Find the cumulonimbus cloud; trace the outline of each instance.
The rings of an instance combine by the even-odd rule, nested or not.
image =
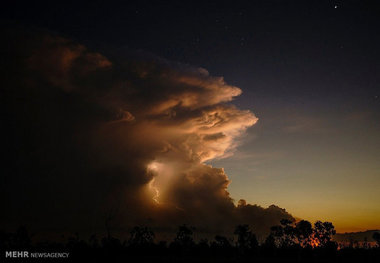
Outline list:
[[[112,60],[83,46],[64,38],[38,32],[23,34],[12,31],[6,57],[10,63],[6,71],[8,76],[3,86],[3,94],[6,99],[4,125],[9,139],[4,148],[8,156],[7,164],[3,168],[6,175],[4,184],[5,204],[9,212],[4,219],[4,224],[31,224],[43,229],[79,229],[96,232],[104,226],[104,221],[111,220],[116,229],[126,229],[134,224],[146,223],[161,229],[171,229],[182,223],[194,224],[209,233],[229,231],[238,223],[252,224],[257,231],[266,230],[283,218],[293,218],[285,210],[274,206],[267,208],[247,204],[242,201],[236,206],[229,194],[227,188],[230,181],[222,168],[215,168],[204,163],[209,160],[227,157],[237,146],[237,139],[258,120],[251,111],[238,109],[229,102],[242,93],[239,88],[229,85],[220,77],[212,77],[205,69],[175,64],[155,57],[124,56]]]

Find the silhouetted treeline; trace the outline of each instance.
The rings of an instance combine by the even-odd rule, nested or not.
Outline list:
[[[185,225],[180,225],[174,239],[170,241],[156,241],[154,230],[146,226],[136,226],[131,230],[129,238],[124,241],[109,235],[100,239],[94,234],[87,240],[80,239],[78,233],[63,242],[41,242],[33,243],[30,235],[25,227],[21,227],[14,233],[0,232],[0,246],[3,259],[6,251],[70,252],[69,259],[54,259],[54,261],[105,262],[232,262],[244,262],[248,261],[263,262],[332,262],[340,261],[349,262],[380,262],[380,233],[375,233],[373,237],[377,244],[373,246],[368,245],[356,246],[349,245],[340,247],[332,238],[335,233],[333,223],[317,221],[313,227],[310,222],[303,220],[296,223],[285,219],[279,225],[273,226],[270,233],[264,241],[260,243],[253,231],[247,224],[237,225],[232,237],[217,235],[211,240],[206,239],[194,240],[194,234],[195,228]]]

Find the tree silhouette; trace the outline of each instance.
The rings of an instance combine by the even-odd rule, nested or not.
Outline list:
[[[380,233],[378,232],[374,232],[372,238],[373,236],[373,238],[377,243],[377,244],[380,248]]]
[[[149,228],[145,226],[135,226],[130,233],[131,235],[129,240],[129,244],[132,246],[137,247],[145,247],[153,244],[154,242],[154,238],[155,236],[153,231]]]
[[[333,235],[337,234],[332,223],[330,222],[326,222],[316,221],[314,225],[314,235],[317,240],[318,240],[319,244],[321,247],[325,247],[331,240]]]
[[[280,222],[283,228],[284,236],[284,246],[286,247],[290,247],[294,245],[296,240],[296,228],[292,225],[293,223],[291,220],[287,219],[282,219]]]
[[[204,238],[202,238],[196,246],[196,251],[198,255],[205,255],[209,252],[210,248],[208,239]]]
[[[280,222],[281,225],[279,225],[271,227],[271,233],[275,240],[275,243],[279,246],[285,248],[290,247],[294,245],[296,240],[296,233],[297,233],[296,229],[293,225],[292,226],[293,222],[287,219],[282,219]]]
[[[248,248],[248,240],[250,235],[249,226],[247,225],[237,225],[235,229],[234,234],[237,235],[237,246],[241,248]]]
[[[214,239],[216,240],[211,244],[215,247],[223,249],[230,249],[232,246],[230,242],[226,237],[218,235],[216,235]]]
[[[258,246],[258,242],[255,234],[253,234],[249,228],[249,226],[245,224],[246,225],[240,225],[236,226],[234,233],[237,237],[237,245],[240,250],[243,251],[250,249],[256,249]]]
[[[93,235],[91,235],[89,239],[89,243],[92,248],[98,248],[99,246],[99,242],[97,237],[94,233]]]
[[[350,262],[377,262],[380,250],[366,245],[358,246],[352,241],[352,247],[341,246],[337,251],[337,243],[332,241],[332,236],[335,232],[333,223],[317,221],[312,229],[310,222],[303,220],[296,223],[288,221],[282,221],[280,225],[272,227],[270,233],[263,244],[259,245],[255,236],[248,225],[237,225],[233,233],[237,236],[235,244],[232,239],[217,234],[211,244],[205,238],[201,239],[197,244],[193,239],[193,228],[183,225],[179,226],[177,234],[168,248],[166,241],[154,242],[155,235],[150,228],[143,226],[137,226],[132,229],[130,239],[126,242],[121,243],[119,239],[108,236],[108,232],[99,242],[95,233],[86,241],[80,239],[78,233],[68,238],[65,244],[47,242],[41,243],[33,243],[25,228],[20,228],[14,233],[7,233],[0,230],[0,249],[12,250],[16,249],[40,250],[44,249],[69,252],[75,262],[89,261],[100,262],[155,262],[221,262],[249,262],[253,261],[262,262],[276,262],[284,260],[283,262],[333,262],[337,261]],[[380,248],[380,233],[376,232],[373,236]],[[276,238],[280,238],[282,242],[280,247],[276,243]],[[310,246],[311,242],[316,242],[317,246]],[[288,243],[291,238],[294,244]]]
[[[272,237],[276,246],[276,247],[281,246],[282,246],[284,237],[284,234],[283,227],[279,225],[275,225],[277,226],[272,226],[270,230],[271,230],[270,236]]]
[[[200,239],[200,240],[198,244],[198,247],[202,249],[208,249],[209,247],[209,242],[207,238],[204,238]]]
[[[312,236],[313,232],[312,224],[310,222],[305,220],[302,220],[296,224],[295,233],[297,239],[300,246],[301,245],[303,247],[310,246],[310,237]]]
[[[184,224],[185,225],[179,226],[177,234],[174,240],[174,244],[177,246],[184,248],[189,248],[193,246],[194,246],[193,233],[192,229]]]
[[[277,248],[276,243],[276,241],[272,233],[270,234],[269,234],[265,240],[266,241],[262,244],[262,248],[267,251],[271,252]]]

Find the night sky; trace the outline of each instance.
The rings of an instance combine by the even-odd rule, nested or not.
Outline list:
[[[251,111],[258,119],[257,124],[248,116],[247,131],[235,140],[234,155],[217,155],[204,161],[214,167],[223,168],[231,181],[227,189],[234,200],[244,199],[249,203],[265,207],[275,204],[297,218],[303,218],[311,221],[326,220],[333,222],[338,232],[380,229],[380,86],[380,5],[374,1],[267,1],[127,1],[118,4],[107,1],[93,1],[87,4],[66,1],[62,3],[51,2],[42,4],[31,2],[22,5],[16,2],[3,4],[0,12],[4,25],[15,24],[58,35],[81,44],[111,60],[134,52],[149,57],[157,57],[176,65],[206,69],[211,76],[223,77],[226,83],[241,88],[242,94],[229,102],[240,109]]]

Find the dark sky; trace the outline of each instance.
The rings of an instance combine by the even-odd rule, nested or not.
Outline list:
[[[244,93],[233,102],[240,108],[251,110],[260,120],[249,132],[234,158],[214,161],[214,165],[225,168],[232,181],[230,192],[236,199],[243,198],[264,205],[275,203],[287,208],[293,214],[313,220],[318,218],[337,221],[338,230],[354,230],[379,227],[380,209],[374,204],[380,200],[372,194],[380,185],[379,175],[380,151],[379,124],[380,112],[379,93],[380,67],[380,5],[375,1],[352,1],[348,0],[332,1],[265,1],[126,1],[116,4],[109,1],[93,1],[87,4],[67,1],[60,3],[53,1],[43,4],[30,1],[23,4],[14,1],[2,4],[1,17],[6,20],[46,29],[75,40],[107,56],[123,50],[140,50],[172,61],[207,69],[214,76],[223,76],[228,84],[237,85]],[[309,209],[310,205],[315,206],[314,212]],[[304,198],[306,192],[310,197]]]
[[[379,70],[379,51],[380,37],[378,32],[380,7],[375,1],[201,1],[128,1],[122,3],[110,3],[106,1],[93,1],[88,4],[67,1],[60,3],[7,3],[2,8],[2,17],[47,29],[63,34],[97,50],[104,49],[104,54],[113,49],[123,48],[138,49],[175,61],[205,68],[213,75],[223,76],[228,83],[239,86],[245,92],[238,102],[255,109],[255,114],[262,114],[263,101],[268,97],[287,101],[283,103],[305,104],[304,100],[321,102],[323,99],[328,106],[332,103],[369,105],[378,94]]]
[[[85,44],[98,45],[104,44],[119,47],[127,46],[136,49],[142,49],[175,61],[203,66],[216,74],[229,74],[225,78],[237,80],[245,75],[253,78],[252,72],[261,77],[276,79],[291,83],[292,79],[286,79],[285,76],[292,75],[318,78],[324,77],[323,81],[341,85],[345,85],[338,80],[345,76],[355,78],[352,73],[357,72],[356,76],[364,74],[367,78],[375,75],[378,55],[379,37],[378,31],[379,21],[379,7],[375,1],[220,1],[189,2],[167,1],[128,1],[118,4],[114,4],[103,1],[93,1],[89,4],[64,2],[63,3],[38,4],[34,3],[20,4],[5,4],[2,8],[2,17],[12,19],[65,34]],[[303,91],[308,95],[328,96],[327,89],[319,92],[311,90]],[[302,90],[289,86],[285,91],[299,94]],[[374,81],[365,84],[368,90],[376,90]],[[275,91],[264,89],[271,95],[282,93],[277,87]]]
[[[171,60],[206,68],[212,75],[223,75],[230,84],[237,84],[251,97],[263,97],[267,96],[285,98],[301,97],[310,99],[332,97],[338,98],[358,96],[370,98],[377,95],[379,47],[380,38],[378,33],[380,8],[375,1],[196,1],[127,1],[117,4],[106,1],[93,1],[88,4],[66,1],[62,3],[8,3],[2,6],[2,17],[58,32],[94,48],[105,47],[140,49]]]

